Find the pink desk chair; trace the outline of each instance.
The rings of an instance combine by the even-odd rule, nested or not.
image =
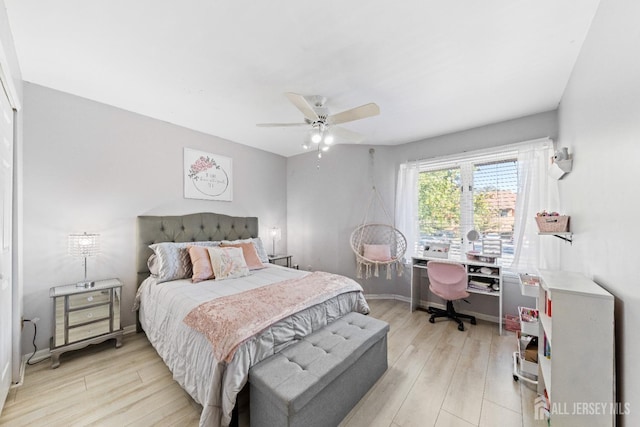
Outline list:
[[[454,310],[453,301],[466,298],[470,294],[466,291],[468,282],[467,273],[465,266],[458,264],[433,261],[429,261],[427,265],[427,270],[430,284],[429,288],[431,292],[447,301],[446,310],[433,307],[428,307],[427,312],[432,314],[429,320],[430,323],[435,323],[435,318],[442,317],[446,317],[457,322],[459,331],[464,331],[464,325],[461,318],[469,319],[472,325],[476,325],[476,320],[474,316],[458,313]]]

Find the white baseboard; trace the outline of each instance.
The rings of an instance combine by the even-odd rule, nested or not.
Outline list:
[[[31,363],[37,363],[51,357],[50,348],[46,348],[44,349],[38,350],[35,354],[31,353],[23,354],[20,365],[20,381],[11,385],[11,388],[18,387],[22,385],[24,380],[24,374],[27,361],[30,357],[31,359]],[[125,335],[129,334],[136,333],[136,324],[130,325],[123,328],[123,334]],[[32,354],[34,356],[31,358]]]
[[[138,332],[136,330],[136,326],[134,323],[133,325],[125,326],[123,329],[123,334],[125,335],[134,333]]]
[[[401,301],[406,302],[410,302],[410,298],[398,295],[390,294],[365,294],[365,298],[371,300],[388,299]]]
[[[20,366],[20,378],[19,382],[11,384],[11,388],[19,387],[23,384],[26,365],[30,357],[31,359],[30,363],[36,363],[44,360],[50,357],[50,353],[49,348],[39,350],[35,353],[30,353],[22,355]],[[34,356],[31,358],[32,354]]]
[[[370,300],[389,299],[410,303],[411,299],[408,297],[398,295],[390,294],[366,294],[365,298]],[[459,309],[458,312],[464,314],[468,314],[474,316],[478,319],[491,322],[498,324],[500,320],[498,316],[490,315],[485,313],[481,313],[465,310]],[[437,308],[446,309],[446,306],[442,304],[420,300],[419,307],[425,310],[430,306],[436,307]]]
[[[499,317],[492,315],[467,310],[457,309],[456,310],[457,313],[472,315],[478,319],[498,324],[499,323]],[[419,307],[425,310],[430,306],[446,310],[446,305],[438,303],[428,303],[425,301],[420,301]]]

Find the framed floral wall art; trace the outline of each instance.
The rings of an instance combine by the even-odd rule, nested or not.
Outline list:
[[[184,198],[225,201],[232,201],[232,159],[227,157],[200,151],[184,147]]]

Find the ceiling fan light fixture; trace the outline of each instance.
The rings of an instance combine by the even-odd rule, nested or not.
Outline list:
[[[317,144],[321,142],[322,140],[322,135],[320,131],[318,130],[313,130],[311,136],[311,140],[312,142]]]
[[[310,126],[302,144],[303,150],[308,150],[312,147],[316,150],[318,159],[322,158],[322,153],[328,151],[331,145],[335,143],[335,136],[339,137],[341,141],[350,141],[358,143],[364,139],[364,135],[336,126],[345,123],[379,115],[381,109],[374,103],[370,103],[346,110],[332,115],[326,105],[326,98],[318,95],[306,96],[290,92],[284,94],[289,100],[304,116],[304,121],[300,123],[270,123],[260,124],[256,126],[269,127]]]

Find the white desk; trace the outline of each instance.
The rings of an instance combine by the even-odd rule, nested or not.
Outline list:
[[[465,259],[459,259],[437,258],[418,256],[412,256],[411,289],[411,311],[415,311],[420,305],[422,300],[421,291],[421,284],[422,272],[427,270],[427,262],[431,260],[445,262],[456,263],[464,265],[467,271],[470,280],[475,280],[485,282],[496,282],[499,286],[499,290],[493,291],[487,291],[468,287],[467,292],[475,294],[484,295],[491,298],[497,298],[498,303],[499,333],[502,334],[502,298],[503,292],[502,267],[498,264],[493,264]],[[481,267],[491,268],[491,274],[486,274],[479,271]]]

